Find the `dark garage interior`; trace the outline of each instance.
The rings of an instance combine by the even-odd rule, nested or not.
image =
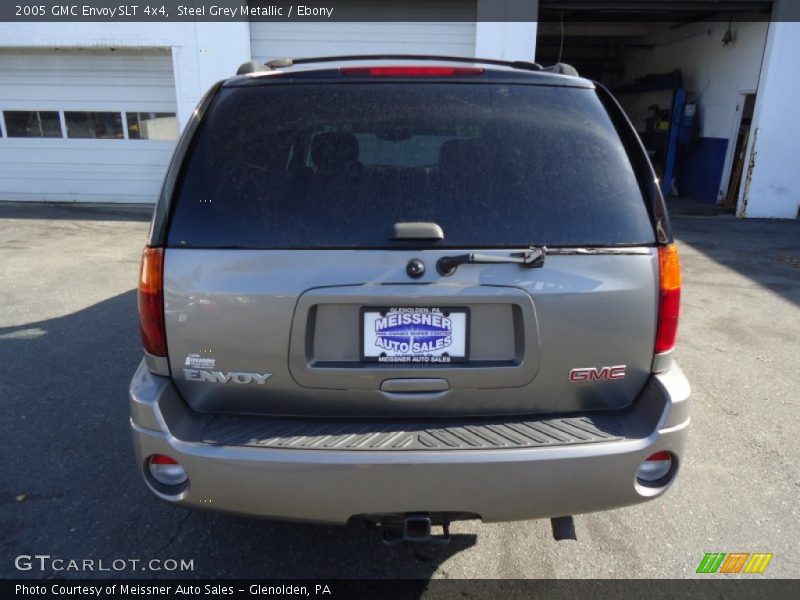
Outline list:
[[[742,179],[747,175],[745,161],[771,7],[770,2],[577,1],[540,0],[537,40],[537,61],[543,64],[562,62],[574,65],[581,75],[603,83],[614,93],[636,128],[652,160],[663,191],[671,204],[711,213],[736,211]]]

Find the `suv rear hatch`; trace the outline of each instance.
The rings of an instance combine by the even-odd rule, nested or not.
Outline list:
[[[512,79],[479,70],[468,76],[379,79],[325,71],[315,78],[250,77],[230,80],[215,93],[186,153],[175,190],[164,255],[165,326],[171,375],[186,401],[197,411],[297,416],[427,417],[559,413],[628,406],[651,374],[658,302],[658,256],[650,214],[625,148],[593,85],[585,80],[538,73]],[[439,259],[478,253],[483,262],[459,264],[451,274],[436,272]],[[530,249],[546,249],[544,264],[531,268],[513,261]]]

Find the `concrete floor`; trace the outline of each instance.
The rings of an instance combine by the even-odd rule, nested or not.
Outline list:
[[[800,374],[800,222],[743,221],[730,217],[675,217],[684,268],[684,303],[678,359],[694,387],[693,427],[688,453],[679,480],[665,497],[647,505],[576,517],[579,542],[553,542],[548,521],[485,525],[473,521],[454,525],[451,545],[385,547],[372,532],[362,529],[280,523],[183,510],[163,504],[149,494],[134,467],[128,433],[126,388],[140,357],[135,292],[139,254],[146,237],[148,213],[130,210],[0,204],[0,365],[0,532],[0,576],[50,576],[52,571],[17,573],[12,560],[19,554],[48,554],[68,559],[194,559],[194,571],[180,575],[211,577],[402,577],[422,578],[595,577],[692,577],[705,552],[771,552],[775,555],[763,577],[800,577]],[[115,575],[152,577],[166,574],[125,570]]]

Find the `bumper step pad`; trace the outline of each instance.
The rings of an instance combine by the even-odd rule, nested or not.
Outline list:
[[[509,417],[503,418],[391,422],[374,420],[332,420],[219,416],[204,416],[188,440],[218,445],[294,449],[360,451],[418,451],[515,449],[615,441],[623,438],[623,428],[616,418],[604,414],[566,417]]]

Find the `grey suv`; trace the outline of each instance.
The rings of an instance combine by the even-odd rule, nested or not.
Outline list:
[[[138,299],[145,356],[130,386],[131,421],[137,465],[152,493],[173,504],[283,519],[338,523],[360,518],[383,526],[388,541],[431,539],[431,528],[469,517],[492,521],[563,517],[633,504],[660,496],[676,477],[688,432],[690,387],[672,358],[679,310],[680,270],[667,216],[651,165],[633,127],[607,90],[560,65],[546,70],[534,64],[456,58],[383,56],[291,60],[244,68],[206,93],[179,142],[164,183],[142,262]]]

